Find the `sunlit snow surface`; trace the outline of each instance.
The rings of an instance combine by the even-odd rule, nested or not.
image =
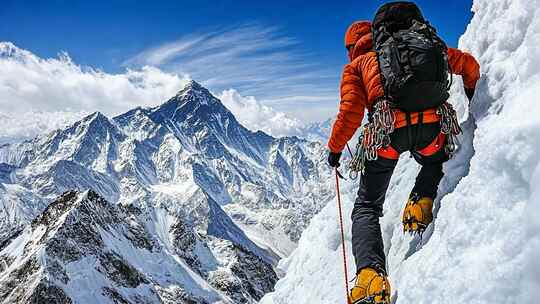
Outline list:
[[[469,120],[459,79],[453,87],[451,100],[458,110],[465,132],[462,138],[463,145],[458,155],[445,166],[446,176],[440,189],[437,218],[424,237],[423,244],[419,244],[419,239],[403,235],[400,220],[400,215],[418,169],[406,155],[402,158],[391,183],[382,220],[383,232],[395,302],[403,304],[420,303],[501,303],[538,303],[540,296],[540,233],[538,196],[540,187],[540,72],[540,0],[475,0],[473,8],[475,16],[460,41],[460,47],[473,53],[481,62],[482,78],[478,85]],[[266,295],[261,304],[345,303],[345,294],[336,207],[333,201],[314,219],[301,238],[298,248],[289,258],[282,261],[279,266],[288,274],[277,283],[276,292]],[[348,183],[343,187],[347,227],[357,185]],[[352,262],[350,233],[347,233],[348,259]],[[349,264],[349,274],[354,275],[354,264]],[[466,145],[472,138],[474,151]]]

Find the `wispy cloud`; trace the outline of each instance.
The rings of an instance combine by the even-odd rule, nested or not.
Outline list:
[[[215,90],[235,88],[244,95],[253,95],[263,102],[280,101],[286,100],[293,108],[296,102],[316,101],[321,102],[334,102],[337,98],[337,84],[341,67],[326,67],[321,65],[316,55],[306,51],[299,40],[284,35],[280,28],[258,24],[248,24],[236,27],[192,34],[182,37],[178,40],[147,49],[124,62],[124,66],[156,66],[169,71],[188,74]]]

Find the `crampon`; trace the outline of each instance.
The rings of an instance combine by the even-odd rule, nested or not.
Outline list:
[[[402,219],[404,232],[421,235],[432,221],[433,219],[432,209],[433,207],[433,199],[426,197],[419,198],[417,195],[413,194],[407,203],[404,210]]]
[[[360,271],[357,277],[355,286],[352,289],[349,295],[349,303],[354,304],[390,304],[391,289],[390,284],[386,276],[386,275],[371,268],[365,268]]]

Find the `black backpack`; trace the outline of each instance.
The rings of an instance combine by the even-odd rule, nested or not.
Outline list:
[[[388,99],[400,109],[406,112],[416,112],[436,107],[444,103],[450,97],[448,92],[451,82],[448,77],[449,71],[447,45],[437,36],[436,31],[424,18],[419,8],[413,2],[392,2],[381,6],[377,12],[372,25],[373,29],[374,49],[377,54],[385,95]]]

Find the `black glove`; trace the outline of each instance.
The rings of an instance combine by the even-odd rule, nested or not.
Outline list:
[[[475,91],[474,87],[473,89],[467,88],[465,88],[465,93],[469,101],[470,102],[471,102],[474,96]]]
[[[331,167],[338,168],[340,165],[339,161],[342,154],[341,152],[337,153],[331,152],[329,152],[328,159],[328,163]]]

